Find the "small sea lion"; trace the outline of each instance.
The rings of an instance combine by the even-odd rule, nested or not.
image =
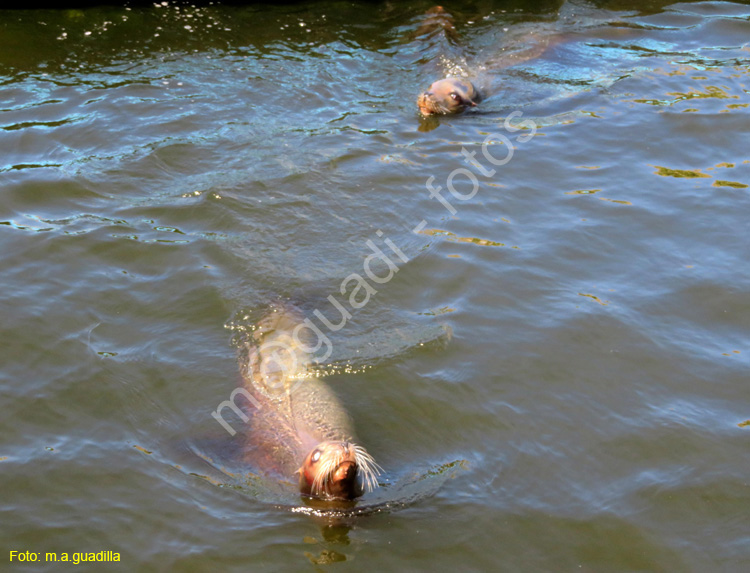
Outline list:
[[[535,24],[514,26],[511,30],[504,29],[503,40],[493,56],[483,62],[481,69],[497,71],[540,57],[548,49],[561,41],[562,37],[554,27]],[[430,116],[459,113],[470,107],[475,107],[487,95],[496,90],[497,86],[487,82],[487,78],[483,78],[482,89],[484,93],[480,93],[476,86],[466,79],[446,78],[435,82],[417,98],[417,104],[420,111],[424,116]],[[457,43],[458,35],[452,16],[440,6],[436,6],[427,11],[422,27],[418,30],[418,37],[430,38],[441,30],[445,30],[445,37],[453,44]],[[460,69],[467,69],[464,62]],[[459,61],[466,59],[458,57]]]
[[[470,81],[457,78],[446,78],[435,82],[417,98],[417,104],[421,113],[426,116],[440,114],[451,114],[460,112],[469,107],[474,107],[481,101],[482,97],[480,93]]]
[[[329,386],[313,374],[309,368],[315,343],[310,339],[313,332],[305,323],[301,312],[290,305],[275,307],[259,324],[247,346],[242,371],[244,386],[253,396],[257,402],[251,412],[251,424],[244,455],[246,460],[263,471],[298,481],[300,493],[324,500],[351,500],[379,486],[376,479],[382,470],[356,438],[351,419]]]

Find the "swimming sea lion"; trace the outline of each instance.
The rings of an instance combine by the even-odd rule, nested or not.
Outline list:
[[[303,316],[298,309],[289,306],[275,308],[259,324],[247,348],[246,360],[242,367],[244,386],[258,402],[253,410],[245,458],[260,469],[298,481],[301,494],[328,500],[350,500],[378,486],[377,477],[382,470],[356,438],[350,418],[329,386],[310,372],[309,365],[316,345],[310,340],[313,331],[303,322]]]
[[[504,29],[502,46],[498,46],[497,53],[484,62],[482,68],[496,70],[507,68],[541,56],[546,50],[562,40],[561,36],[553,26],[533,25],[519,25],[510,30]],[[417,98],[417,104],[420,111],[424,116],[459,113],[469,107],[475,107],[488,92],[494,91],[495,86],[487,85],[487,81],[482,81],[483,95],[468,79],[446,78],[435,82]],[[421,30],[444,30],[446,38],[452,43],[456,43],[459,38],[451,15],[439,5],[427,11]]]
[[[470,81],[457,78],[446,78],[435,82],[423,93],[419,96],[417,102],[420,112],[424,115],[447,114],[458,113],[469,107],[474,107],[482,100],[481,94]]]

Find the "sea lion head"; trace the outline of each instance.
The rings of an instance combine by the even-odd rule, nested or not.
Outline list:
[[[423,93],[417,98],[417,104],[422,115],[447,114],[458,113],[469,107],[475,107],[481,100],[481,95],[470,81],[456,78],[447,78],[435,82]]]
[[[381,469],[371,456],[360,446],[348,442],[328,441],[319,444],[307,455],[299,471],[300,493],[324,499],[352,499],[361,495],[365,490],[370,491],[378,486],[376,476],[380,474]]]

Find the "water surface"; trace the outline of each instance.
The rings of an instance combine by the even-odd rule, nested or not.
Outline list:
[[[0,216],[3,366],[0,375],[3,560],[10,552],[120,552],[121,562],[87,568],[133,571],[295,570],[334,561],[358,570],[647,571],[742,571],[750,566],[748,466],[750,277],[747,232],[750,210],[750,6],[740,3],[464,3],[449,5],[460,40],[416,34],[431,3],[306,3],[281,6],[175,4],[0,12]],[[300,511],[301,499],[232,462],[230,438],[210,415],[238,384],[237,338],[279,297],[335,318],[328,296],[347,301],[341,282],[364,269],[370,241],[385,251],[387,238],[408,258],[331,339],[334,353],[321,368],[355,420],[360,437],[385,470],[380,491],[361,501],[382,508],[335,526]],[[471,75],[489,91],[481,107],[461,116],[426,121],[416,113],[415,98],[430,82],[449,73]],[[508,67],[505,56],[548,43],[539,57]],[[8,570],[53,570],[56,566],[12,564]],[[486,157],[509,157],[494,167]]]

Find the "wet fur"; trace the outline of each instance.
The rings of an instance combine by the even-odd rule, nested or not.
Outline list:
[[[476,106],[482,99],[481,95],[472,83],[467,80],[456,78],[446,78],[435,82],[424,92],[418,97],[417,104],[423,115],[451,114],[461,112],[467,108]]]
[[[353,498],[378,487],[377,477],[382,470],[369,453],[361,446],[346,442],[326,442],[319,445],[309,453],[300,469],[300,488],[302,492],[320,498]],[[352,464],[356,473],[350,483],[341,483],[345,478],[337,480],[336,475],[341,467],[348,464]],[[313,461],[313,455],[317,452],[321,452],[318,460]],[[313,479],[309,481],[312,473]]]
[[[288,478],[298,475],[301,493],[325,499],[351,499],[377,487],[377,477],[382,470],[367,451],[359,444],[354,433],[351,419],[329,386],[309,370],[310,357],[293,340],[292,331],[305,319],[300,311],[290,305],[276,306],[260,321],[254,334],[245,347],[241,357],[241,369],[245,388],[257,399],[259,406],[248,411],[251,416],[251,426],[245,451],[246,460],[265,472],[275,473]],[[355,476],[344,483],[336,483],[334,476],[341,465],[349,462],[354,466]],[[317,449],[321,452],[318,468],[310,476],[310,458]],[[288,354],[279,353],[276,344],[283,342],[289,349]],[[311,347],[310,341],[302,340],[302,344]]]

